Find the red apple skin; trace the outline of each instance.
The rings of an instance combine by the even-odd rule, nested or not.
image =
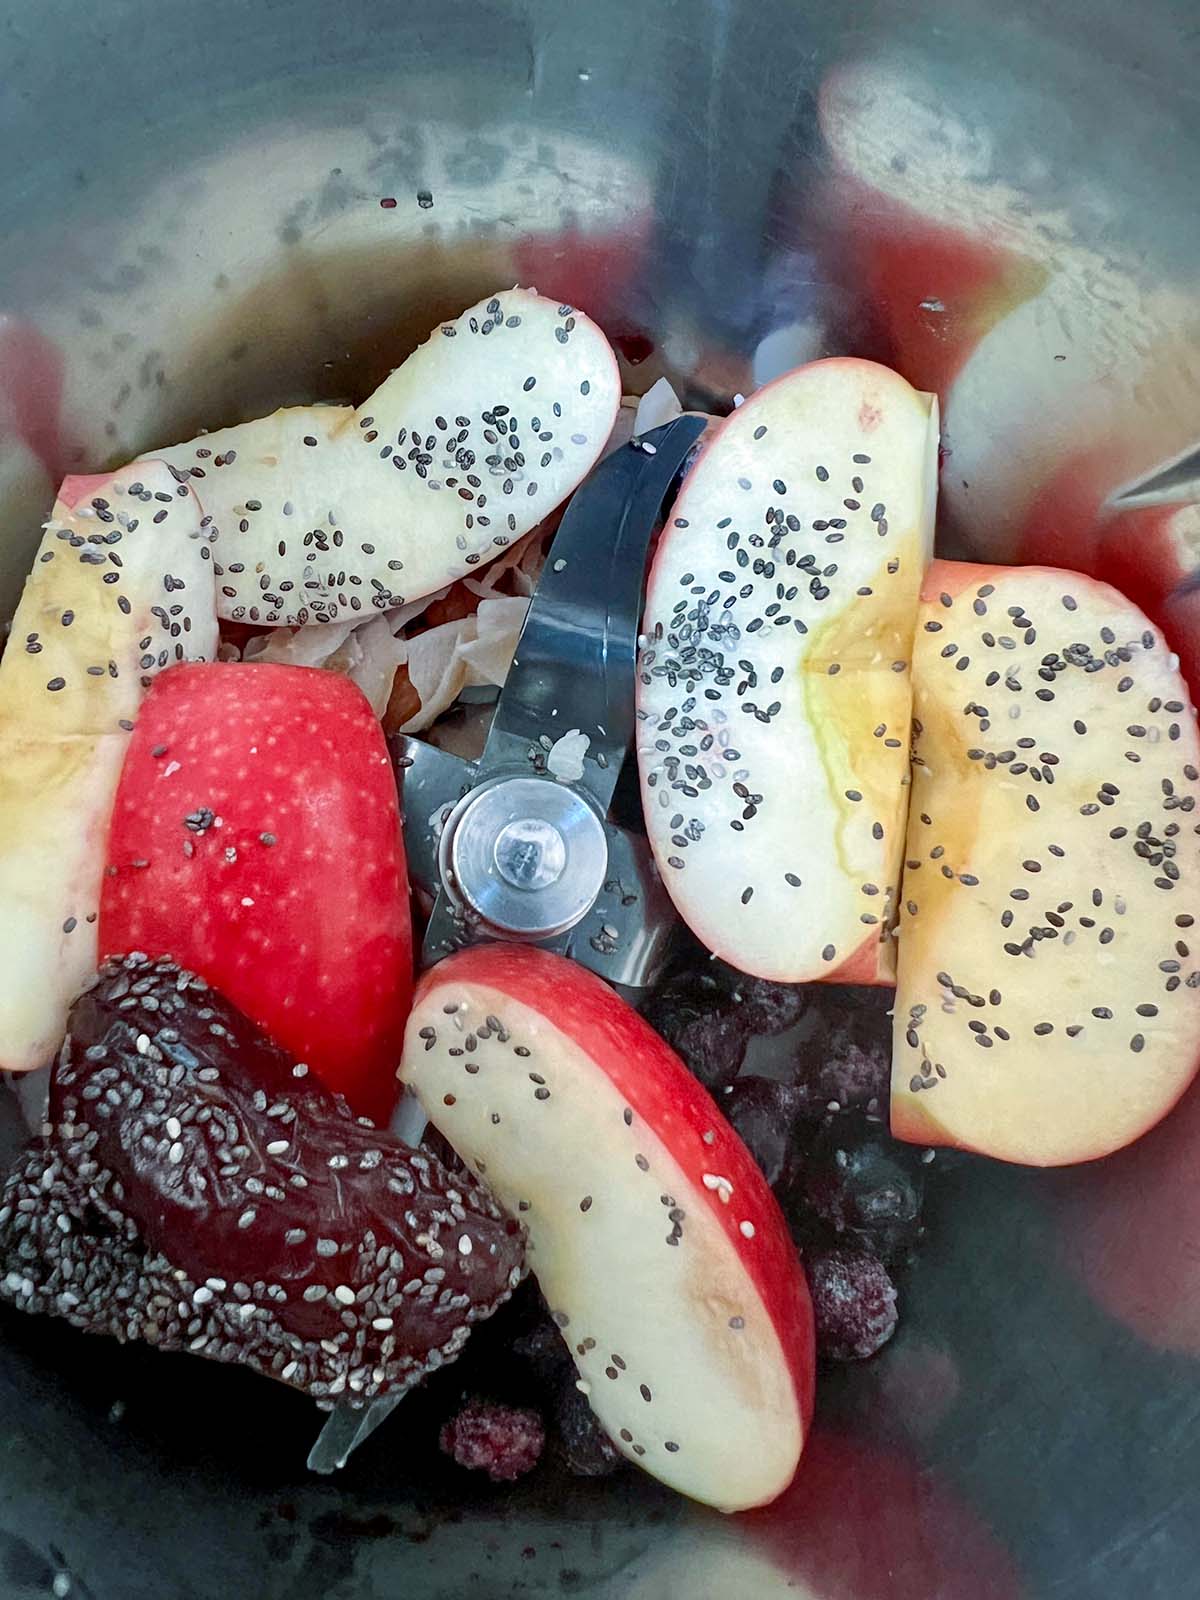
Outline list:
[[[1180,561],[1178,548],[1172,537],[1172,521],[1190,508],[1177,504],[1158,504],[1130,508],[1112,512],[1101,527],[1096,568],[1104,578],[1129,596],[1156,621],[1161,621],[1168,598],[1193,575]]]
[[[852,954],[836,969],[821,977],[820,981],[835,984],[895,987],[895,969],[894,958],[889,961],[888,947],[874,934],[862,942]]]
[[[429,989],[451,981],[488,987],[541,1014],[549,1024],[571,1037],[607,1076],[636,1115],[655,1130],[696,1181],[692,1203],[704,1203],[726,1232],[780,1335],[799,1402],[805,1436],[812,1418],[815,1368],[813,1314],[806,1283],[786,1222],[756,1163],[710,1097],[656,1032],[600,979],[569,960],[518,944],[496,943],[473,946],[431,968],[418,983],[413,1003],[419,1004]],[[737,1214],[699,1181],[701,1172],[726,1173],[742,1201]],[[754,1238],[744,1238],[738,1220],[748,1209],[755,1222]]]
[[[771,1507],[739,1515],[736,1521],[755,1543],[761,1541],[802,1600],[1008,1600],[1017,1600],[1023,1590],[1015,1565],[994,1534],[962,1500],[938,1484],[933,1474],[908,1457],[874,1443],[816,1429],[792,1485]]]
[[[1053,1189],[1060,1260],[1105,1312],[1155,1350],[1200,1357],[1200,1188],[1196,1175],[1196,1153],[1200,1145],[1200,1086],[1195,1083],[1167,1119],[1134,1145],[1076,1174],[1062,1173]]]
[[[94,495],[105,485],[112,484],[113,474],[81,474],[69,475],[63,479],[56,498],[72,510],[82,501]]]

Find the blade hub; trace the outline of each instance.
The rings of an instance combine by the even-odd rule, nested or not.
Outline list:
[[[575,926],[591,909],[606,879],[609,847],[604,827],[592,806],[575,790],[548,779],[516,776],[471,791],[450,816],[443,832],[439,854],[443,882],[449,893],[492,930],[511,938],[532,940],[551,937]]]
[[[566,865],[567,847],[562,834],[553,824],[538,817],[531,816],[518,819],[506,825],[496,837],[493,853],[496,869],[508,885],[521,891],[534,892],[549,888],[559,880]]]

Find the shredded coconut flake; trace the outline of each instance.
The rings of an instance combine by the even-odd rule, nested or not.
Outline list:
[[[554,742],[547,755],[546,761],[547,769],[558,781],[572,783],[580,781],[583,776],[584,762],[591,740],[578,729],[571,729]]]

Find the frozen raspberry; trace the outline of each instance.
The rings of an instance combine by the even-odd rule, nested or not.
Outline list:
[[[722,1111],[746,1146],[772,1187],[785,1182],[791,1177],[797,1151],[796,1123],[810,1108],[812,1097],[804,1085],[795,1087],[759,1076],[741,1076],[718,1102]]]
[[[835,1103],[842,1109],[857,1109],[882,1115],[881,1109],[888,1104],[891,1066],[891,1036],[872,1037],[872,1028],[848,1022],[832,1030],[823,1048],[818,1089],[827,1104]]]
[[[532,1470],[540,1459],[545,1443],[544,1425],[538,1411],[473,1398],[442,1427],[439,1441],[441,1450],[466,1469],[485,1471],[494,1483],[514,1481]]]
[[[819,1354],[836,1361],[863,1360],[873,1355],[892,1337],[897,1325],[896,1291],[886,1268],[875,1258],[853,1251],[835,1250],[806,1257],[805,1266],[814,1309]]]
[[[561,1386],[555,1413],[557,1453],[568,1471],[574,1476],[587,1477],[607,1476],[624,1465],[624,1458],[602,1427],[583,1394],[578,1390],[573,1373]]]
[[[812,1002],[809,1014],[814,1024],[812,1033],[798,1048],[792,1063],[792,1082],[807,1084],[824,1105],[841,1110],[861,1110],[882,1121],[889,1096],[891,1042],[890,991],[839,986],[833,987]]]
[[[751,1035],[774,1036],[791,1028],[801,1021],[814,1002],[814,985],[780,983],[731,971],[732,997],[741,1007]]]
[[[700,983],[684,974],[665,983],[643,1007],[643,1016],[682,1058],[691,1072],[710,1093],[717,1093],[736,1079],[744,1059],[749,1033],[744,1011],[721,992],[714,982]]]

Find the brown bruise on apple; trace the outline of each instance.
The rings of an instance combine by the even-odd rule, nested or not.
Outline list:
[[[1006,569],[935,563],[928,574],[914,655],[914,767],[900,914],[892,1096],[892,1132],[912,1142],[953,1145],[1032,1165],[1057,1165],[1101,1156],[1135,1139],[1168,1111],[1193,1076],[1200,1051],[1200,959],[1193,957],[1191,928],[1200,911],[1200,878],[1194,822],[1200,745],[1188,697],[1168,648],[1137,609],[1109,587],[1054,568]]]

